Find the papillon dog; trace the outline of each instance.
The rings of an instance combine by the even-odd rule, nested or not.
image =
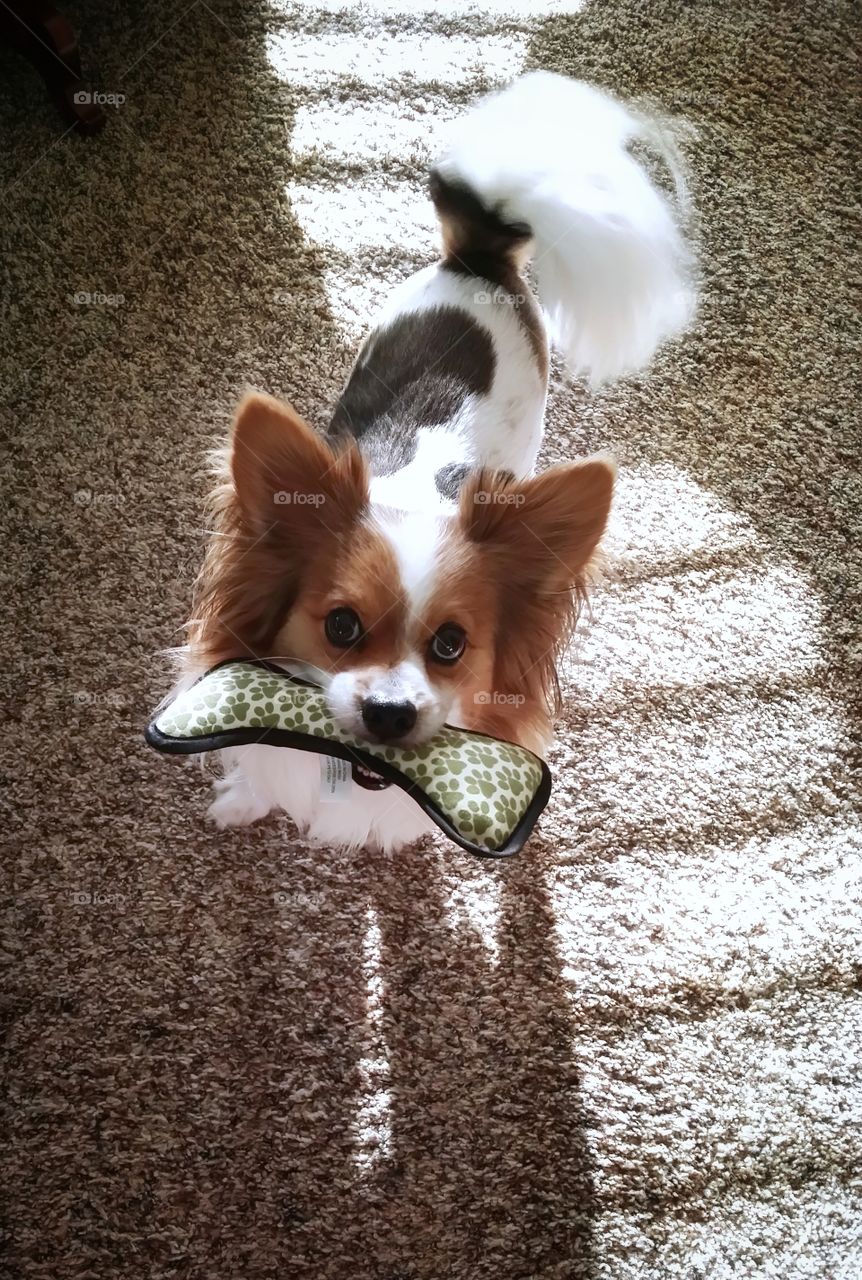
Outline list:
[[[314,431],[291,406],[261,394],[248,394],[238,409],[214,498],[215,531],[205,559],[183,661],[185,684],[222,659],[247,656],[269,659],[322,684],[336,720],[350,735],[407,747],[430,738],[446,723],[494,735],[546,753],[559,697],[557,666],[584,600],[611,504],[616,469],[605,455],[567,462],[535,475],[549,375],[549,339],[560,350],[572,373],[602,382],[644,365],[661,341],[683,329],[693,307],[686,246],[669,200],[628,147],[635,141],[657,144],[681,193],[675,156],[655,126],[597,90],[563,77],[537,71],[484,100],[456,124],[449,148],[430,172],[429,190],[441,228],[442,257],[398,286],[366,339],[324,434]],[[432,829],[426,816],[400,789],[357,766],[337,802],[321,787],[321,756],[261,744],[222,751],[224,770],[210,814],[222,826],[249,823],[280,807],[310,839],[332,845],[398,848]],[[535,294],[524,276],[529,263]]]

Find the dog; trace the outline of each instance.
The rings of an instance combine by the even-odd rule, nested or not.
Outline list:
[[[263,657],[322,684],[336,721],[350,734],[405,747],[425,741],[447,723],[508,739],[545,754],[559,700],[557,665],[586,596],[612,501],[615,467],[605,455],[568,462],[535,475],[548,382],[550,341],[560,350],[572,373],[598,383],[644,366],[662,341],[682,331],[691,315],[690,256],[671,202],[628,148],[637,139],[658,145],[681,194],[679,165],[656,126],[596,89],[561,76],[536,71],[484,100],[457,123],[449,148],[430,172],[429,189],[442,232],[442,257],[398,286],[363,345],[325,433],[317,433],[288,405],[256,392],[240,402],[213,501],[216,528],[199,579],[182,662],[184,684],[224,658]],[[394,851],[432,829],[427,818],[401,790],[355,765],[347,799],[334,803],[321,794],[321,757],[262,744],[226,750],[210,814],[220,826],[250,823],[283,808],[311,841]],[[524,277],[530,262],[535,294]]]

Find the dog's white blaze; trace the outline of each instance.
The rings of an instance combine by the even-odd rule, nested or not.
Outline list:
[[[436,702],[434,691],[427,680],[420,655],[416,654],[390,668],[381,669],[380,673],[365,683],[364,695],[386,702],[412,702],[422,714],[436,720],[442,721]]]
[[[415,619],[422,615],[433,591],[438,566],[442,531],[436,515],[421,511],[405,512],[379,513],[377,523],[392,549],[397,562],[401,581],[411,615]]]

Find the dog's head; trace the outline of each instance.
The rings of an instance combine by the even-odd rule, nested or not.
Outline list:
[[[216,494],[217,530],[200,577],[197,614],[189,636],[195,666],[246,655],[303,664],[325,685],[332,712],[347,733],[409,746],[429,738],[447,721],[544,749],[556,693],[556,658],[570,634],[610,505],[615,469],[604,457],[563,465],[523,482],[490,472],[476,472],[465,482],[456,512],[419,514],[372,505],[366,464],[355,445],[334,449],[284,404],[254,393],[243,401],[236,415],[226,475]]]

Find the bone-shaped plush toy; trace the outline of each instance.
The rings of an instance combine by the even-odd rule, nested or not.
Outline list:
[[[330,713],[322,690],[262,661],[232,660],[217,665],[158,713],[145,732],[150,746],[167,753],[190,754],[255,743],[315,752],[348,761],[362,785],[382,788],[393,783],[410,795],[449,838],[465,849],[481,856],[507,856],[520,851],[550,797],[551,775],[545,762],[522,746],[448,726],[422,745],[404,748],[364,741],[342,732]]]

